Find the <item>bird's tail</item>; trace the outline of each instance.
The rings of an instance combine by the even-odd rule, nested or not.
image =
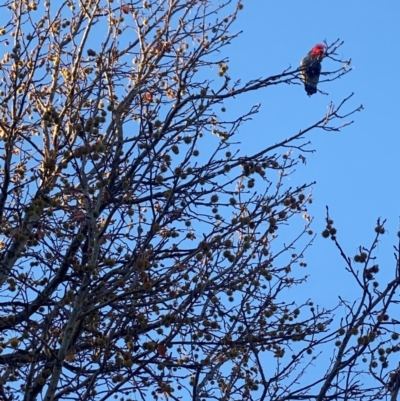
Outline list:
[[[315,85],[310,85],[306,83],[305,84],[305,89],[308,95],[311,95],[316,93],[317,91],[317,86]]]

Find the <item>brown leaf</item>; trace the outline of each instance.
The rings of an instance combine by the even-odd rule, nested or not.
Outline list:
[[[68,362],[73,362],[75,359],[75,352],[73,352],[68,354],[67,354],[65,358]]]
[[[145,100],[147,102],[151,102],[153,97],[152,98],[152,94],[149,92],[147,92],[143,94],[143,100]]]
[[[121,6],[121,10],[124,14],[128,14],[133,11],[133,10],[130,5],[126,4]]]
[[[165,357],[166,356],[167,348],[164,344],[158,344],[157,350],[159,355],[163,357]]]

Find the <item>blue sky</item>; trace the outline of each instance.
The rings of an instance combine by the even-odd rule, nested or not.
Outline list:
[[[254,120],[241,128],[242,151],[248,155],[263,145],[267,146],[279,139],[290,136],[321,118],[326,112],[330,100],[337,104],[345,97],[354,92],[347,111],[362,104],[365,110],[354,115],[355,123],[336,134],[314,130],[309,138],[317,152],[307,157],[307,165],[292,178],[297,182],[317,180],[313,193],[314,202],[309,212],[315,217],[314,230],[319,233],[324,229],[325,206],[329,205],[341,243],[351,256],[355,254],[359,245],[370,245],[377,217],[387,218],[387,233],[378,248],[379,263],[384,267],[380,282],[392,279],[394,268],[393,249],[399,224],[400,209],[399,163],[400,136],[398,119],[400,103],[400,76],[397,72],[400,61],[398,41],[400,37],[400,3],[396,1],[377,2],[370,0],[361,3],[341,0],[331,3],[317,3],[313,1],[272,2],[260,1],[244,2],[244,8],[235,27],[244,31],[228,50],[231,77],[244,80],[256,77],[274,75],[290,66],[297,66],[301,58],[317,43],[326,40],[330,43],[339,38],[346,43],[340,48],[343,59],[352,59],[353,72],[334,82],[320,84],[320,88],[330,94],[307,97],[302,86],[279,85],[255,92],[232,104],[232,113],[255,103],[261,103],[261,110]],[[351,294],[355,283],[343,272],[344,265],[330,240],[325,240],[319,235],[307,258],[311,276],[308,287],[321,303],[336,303],[339,287],[342,294]],[[325,60],[323,66],[326,70],[333,66],[332,60]],[[331,291],[325,289],[329,283]]]
[[[333,3],[309,1],[274,2],[252,0],[244,2],[244,8],[233,28],[245,32],[224,51],[230,60],[229,75],[235,80],[240,78],[243,82],[254,78],[275,75],[290,67],[297,67],[301,58],[316,44],[326,40],[329,44],[339,38],[345,42],[340,50],[344,59],[352,58],[353,71],[341,79],[330,83],[322,83],[319,87],[330,95],[317,94],[309,99],[301,85],[278,85],[248,94],[229,103],[229,112],[238,115],[245,113],[253,104],[261,103],[261,111],[253,120],[240,128],[241,152],[248,155],[296,133],[324,116],[331,101],[337,104],[351,93],[355,93],[349,104],[348,111],[363,104],[365,111],[354,115],[355,123],[339,133],[315,131],[308,137],[317,153],[307,155],[307,163],[292,177],[293,185],[317,180],[313,190],[314,203],[308,212],[315,217],[314,231],[319,233],[315,243],[306,256],[308,266],[304,273],[311,275],[307,284],[287,295],[289,300],[312,298],[320,304],[333,307],[336,303],[338,294],[350,299],[359,296],[354,292],[355,284],[344,271],[344,264],[330,240],[325,240],[319,235],[324,228],[325,206],[329,205],[339,239],[349,255],[354,255],[361,244],[368,246],[372,241],[376,219],[380,216],[388,219],[387,232],[378,249],[379,263],[382,267],[381,284],[393,278],[394,263],[392,247],[395,243],[400,213],[398,167],[400,143],[398,118],[400,102],[400,76],[397,72],[400,62],[398,39],[400,35],[400,2],[394,0],[378,2],[371,0],[360,2],[337,1]],[[325,60],[322,67],[328,69],[334,65],[330,60]]]
[[[388,231],[379,247],[379,257],[390,275],[393,268],[392,247],[396,239],[400,213],[398,169],[400,142],[398,115],[400,103],[400,76],[397,72],[400,61],[398,39],[400,35],[400,2],[393,0],[378,2],[368,0],[361,3],[339,0],[332,3],[317,3],[313,1],[269,2],[268,1],[244,1],[244,8],[233,28],[244,32],[224,51],[230,60],[229,73],[233,80],[239,79],[243,81],[277,74],[289,67],[297,67],[301,58],[316,44],[324,40],[330,43],[339,38],[346,43],[340,48],[343,59],[352,59],[353,72],[336,81],[320,84],[320,88],[330,94],[307,97],[301,85],[278,85],[247,94],[230,103],[229,112],[238,116],[257,103],[261,103],[261,111],[253,120],[240,128],[241,151],[249,155],[297,132],[323,117],[331,100],[336,104],[351,93],[355,92],[347,110],[363,104],[365,111],[354,115],[355,123],[338,134],[316,131],[309,136],[316,153],[308,155],[307,165],[299,170],[293,178],[297,183],[318,181],[313,190],[314,203],[309,212],[315,217],[314,230],[319,233],[324,229],[325,206],[329,205],[340,240],[350,254],[355,254],[358,246],[372,241],[376,219],[380,216],[388,219],[387,227]],[[326,293],[321,285],[325,280],[342,282],[342,264],[332,244],[319,236],[308,255],[309,269],[314,290],[324,303]],[[332,60],[324,60],[323,69],[333,67]]]
[[[318,304],[328,307],[337,305],[339,295],[350,302],[360,298],[361,293],[354,279],[344,270],[345,264],[331,240],[323,239],[320,234],[325,226],[326,205],[328,205],[337,230],[340,243],[349,256],[355,256],[360,245],[370,246],[375,235],[374,229],[378,217],[387,218],[386,231],[376,251],[381,272],[377,277],[382,289],[386,283],[394,279],[395,263],[393,254],[399,228],[400,204],[399,156],[400,144],[399,114],[400,106],[400,55],[398,42],[400,37],[400,1],[376,1],[351,2],[340,0],[333,2],[318,2],[306,0],[285,2],[247,1],[235,27],[244,32],[228,50],[230,61],[229,72],[233,79],[240,78],[244,80],[277,74],[290,66],[295,67],[312,46],[326,39],[329,44],[339,38],[344,41],[340,55],[345,59],[351,58],[353,70],[341,79],[333,82],[320,84],[320,89],[330,94],[307,97],[302,86],[286,85],[273,86],[244,96],[241,100],[233,103],[231,112],[239,112],[256,103],[261,103],[261,111],[253,120],[240,129],[241,148],[244,154],[250,154],[279,140],[290,136],[319,120],[326,113],[329,102],[337,104],[354,91],[347,110],[363,105],[365,110],[353,116],[355,123],[339,132],[313,131],[308,138],[316,152],[307,156],[307,164],[292,177],[293,183],[317,181],[313,189],[313,204],[308,211],[314,217],[313,230],[319,234],[306,255],[307,269],[302,273],[310,275],[307,284],[291,289],[287,301],[301,301],[311,298]],[[330,345],[323,358],[318,360],[318,369],[323,369],[332,352]],[[310,368],[305,383],[312,379],[315,373],[319,377],[320,371],[311,372]],[[324,60],[323,70],[334,66],[331,60]],[[336,317],[340,316],[343,311],[338,309]]]
[[[365,110],[353,116],[355,123],[337,134],[314,130],[308,138],[317,153],[307,155],[307,165],[299,169],[292,179],[294,183],[317,181],[313,189],[314,202],[309,212],[315,217],[314,230],[319,233],[324,229],[325,206],[329,205],[341,242],[352,256],[360,244],[369,244],[373,236],[376,219],[380,216],[388,219],[387,227],[388,231],[379,247],[379,257],[388,270],[388,280],[393,269],[392,247],[399,227],[400,205],[400,190],[397,177],[400,142],[399,124],[397,118],[400,105],[400,76],[397,72],[400,61],[398,39],[400,35],[400,2],[393,0],[378,2],[368,0],[361,3],[339,0],[333,3],[317,3],[309,0],[285,2],[254,1],[244,1],[244,7],[232,29],[244,32],[225,49],[224,55],[230,57],[229,74],[233,80],[241,79],[242,83],[248,80],[277,74],[290,67],[295,68],[312,46],[325,40],[330,44],[339,38],[344,41],[340,55],[345,59],[352,59],[352,72],[334,82],[320,84],[320,88],[329,95],[318,94],[309,98],[301,85],[279,85],[246,94],[229,103],[228,112],[237,116],[249,110],[252,105],[261,103],[260,114],[240,128],[241,153],[248,155],[296,133],[324,116],[331,101],[336,104],[353,92],[355,96],[349,101],[348,111],[362,104]],[[308,271],[313,292],[323,302],[336,302],[336,294],[325,292],[323,283],[343,283],[343,265],[332,243],[319,235],[308,255]],[[324,60],[322,69],[338,68],[331,60]],[[345,286],[341,291],[351,290]]]

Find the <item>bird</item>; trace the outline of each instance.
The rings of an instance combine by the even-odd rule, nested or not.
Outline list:
[[[305,90],[309,97],[317,92],[317,84],[318,84],[321,71],[321,60],[325,57],[326,53],[326,45],[322,44],[315,45],[301,61],[300,64],[300,69],[301,79],[304,84]]]

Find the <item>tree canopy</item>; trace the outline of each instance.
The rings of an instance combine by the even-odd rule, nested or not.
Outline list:
[[[341,246],[332,218],[327,214],[324,235],[336,246],[360,295],[353,304],[341,298],[337,308],[329,309],[309,301],[300,304],[291,297],[290,289],[305,282],[306,252],[315,237],[309,210],[313,181],[290,187],[286,180],[313,150],[307,137],[315,130],[338,131],[352,123],[352,115],[363,108],[349,109],[350,95],[315,122],[273,144],[261,144],[258,153],[244,156],[236,141],[237,130],[261,111],[258,103],[234,117],[225,109],[228,98],[238,102],[243,94],[283,84],[301,85],[299,68],[295,67],[243,83],[229,74],[229,46],[238,34],[242,2],[191,0],[113,2],[101,0],[50,2],[6,1],[0,10],[7,21],[0,30],[0,40],[4,50],[0,67],[0,285],[0,398],[6,401],[183,399],[204,400],[377,400],[389,395],[396,400],[400,379],[389,357],[399,350],[397,321],[388,316],[398,290],[398,248],[393,280],[377,287],[378,266],[374,253],[385,224],[378,220],[374,242],[350,257]],[[350,60],[340,60],[337,50],[344,42],[327,43],[327,55],[338,68],[322,72],[321,81],[331,82],[348,73]],[[318,362],[321,351],[330,353],[331,361],[319,371],[320,377],[307,377],[307,369]],[[340,309],[344,315],[340,321],[334,318]]]

